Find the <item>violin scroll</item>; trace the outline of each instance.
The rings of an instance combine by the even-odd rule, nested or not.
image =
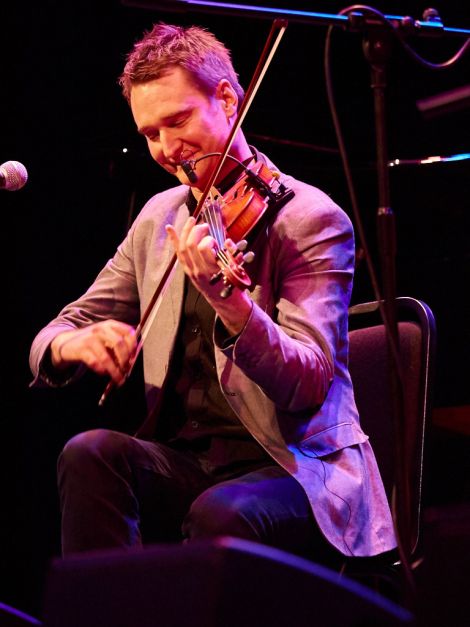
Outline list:
[[[254,258],[254,253],[250,251],[246,253],[242,252],[246,249],[247,244],[247,240],[241,240],[236,246],[234,251],[230,251],[226,246],[223,250],[217,249],[216,254],[217,262],[221,270],[210,278],[210,282],[212,285],[216,283],[222,278],[224,286],[220,294],[224,299],[231,295],[234,285],[240,289],[245,289],[251,285],[251,281],[243,267],[244,263],[250,263]]]

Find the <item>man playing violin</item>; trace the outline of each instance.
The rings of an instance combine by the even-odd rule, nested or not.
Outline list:
[[[235,286],[225,298],[219,282],[210,280],[220,268],[214,251],[219,248],[208,225],[190,217],[218,159],[201,156],[222,152],[244,95],[227,50],[209,31],[158,24],[137,43],[129,55],[120,81],[139,132],[145,137],[152,159],[177,178],[180,184],[154,196],[143,208],[122,243],[85,294],[64,308],[34,339],[30,361],[36,385],[63,386],[73,381],[87,368],[110,379],[116,387],[124,383],[139,342],[135,330],[175,252],[178,260],[143,346],[143,366],[149,415],[135,436],[102,428],[78,434],[67,443],[59,459],[59,485],[62,513],[63,554],[102,548],[139,546],[143,543],[190,540],[228,534],[330,562],[349,556],[373,556],[396,547],[389,507],[372,449],[360,426],[347,367],[347,317],[354,267],[354,233],[349,218],[324,192],[281,173],[279,179],[291,193],[290,199],[263,219],[251,244],[256,256],[250,270],[251,284],[246,290]],[[244,171],[239,165],[260,162],[275,170],[269,159],[250,147],[239,129],[214,186],[222,196]]]

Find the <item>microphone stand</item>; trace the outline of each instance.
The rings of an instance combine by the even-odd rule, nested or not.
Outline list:
[[[396,314],[396,237],[395,218],[390,202],[390,184],[388,167],[386,109],[387,64],[391,55],[392,33],[395,29],[402,35],[428,36],[432,37],[446,35],[458,37],[470,37],[469,29],[445,27],[434,9],[427,9],[423,15],[423,20],[415,20],[408,16],[384,15],[369,6],[354,5],[348,15],[319,13],[308,11],[244,5],[203,0],[122,0],[123,5],[174,12],[194,12],[272,20],[280,18],[289,22],[334,26],[338,26],[346,30],[363,31],[363,52],[371,67],[371,86],[373,90],[378,192],[377,235],[381,269],[383,308],[382,312],[386,329],[389,349],[390,388],[395,430],[396,492],[394,501],[396,516],[395,522],[400,555],[409,586],[406,590],[408,605],[414,605],[414,594],[409,563],[412,548],[401,541],[409,538],[411,515],[408,507],[409,499],[409,486],[406,480],[407,475],[406,456],[402,454],[405,430],[403,387],[400,377],[399,348],[399,335]]]
[[[410,564],[412,548],[409,541],[411,526],[409,471],[409,463],[407,455],[403,453],[406,435],[406,422],[404,402],[404,387],[400,356],[400,340],[396,309],[396,233],[395,216],[390,203],[390,179],[388,165],[388,149],[386,115],[387,66],[391,55],[391,34],[385,27],[366,29],[363,40],[363,52],[370,66],[371,78],[371,87],[373,91],[378,199],[377,219],[376,224],[381,273],[381,293],[383,300],[383,313],[388,345],[388,353],[390,397],[394,422],[395,490],[393,497],[392,512],[397,534],[398,548],[406,584],[404,590],[406,597],[406,604],[409,609],[414,609],[415,601],[414,583]]]

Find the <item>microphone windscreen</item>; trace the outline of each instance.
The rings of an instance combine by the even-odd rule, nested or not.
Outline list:
[[[28,179],[28,173],[24,165],[17,161],[9,161],[0,165],[0,172],[1,188],[11,191],[15,191],[22,188],[26,183]]]

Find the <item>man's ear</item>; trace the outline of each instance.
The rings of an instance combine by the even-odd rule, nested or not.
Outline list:
[[[229,119],[237,113],[238,101],[238,97],[230,82],[226,79],[221,79],[216,89],[216,98],[220,101],[225,112]]]

